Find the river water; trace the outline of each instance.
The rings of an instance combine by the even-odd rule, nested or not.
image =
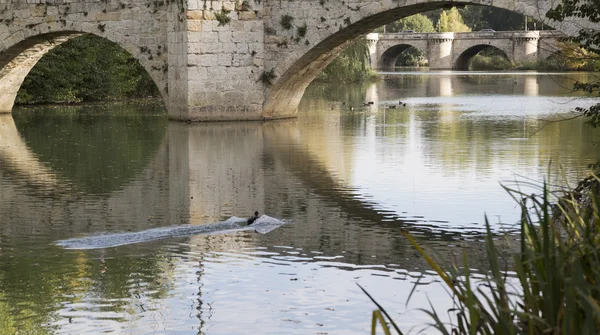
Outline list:
[[[551,123],[578,106],[587,106],[598,101],[569,91],[574,81],[590,79],[593,74],[477,73],[430,72],[426,73],[388,73],[382,81],[369,85],[311,85],[304,96],[297,119],[271,122],[192,124],[168,122],[163,107],[149,102],[80,107],[16,108],[11,116],[0,116],[0,328],[8,335],[18,330],[39,334],[368,334],[373,305],[355,284],[363,285],[392,315],[405,331],[422,329],[431,320],[419,309],[433,304],[443,315],[451,305],[448,295],[433,272],[401,235],[400,228],[409,230],[447,266],[468,253],[473,268],[485,271],[482,236],[485,213],[496,231],[512,228],[519,216],[518,208],[501,185],[515,186],[517,180],[527,192],[547,178],[555,187],[585,176],[587,164],[598,160],[600,135],[580,119]],[[248,229],[230,217],[248,217],[256,210],[266,215],[256,229]],[[418,282],[409,304],[407,297]],[[517,246],[504,245],[506,251]]]

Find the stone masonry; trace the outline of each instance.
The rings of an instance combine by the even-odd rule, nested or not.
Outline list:
[[[371,33],[366,36],[369,46],[371,67],[380,70],[392,70],[400,54],[409,47],[414,47],[427,57],[430,69],[461,70],[467,70],[469,61],[472,57],[485,48],[492,47],[501,51],[508,60],[516,64],[520,64],[539,59],[545,59],[559,51],[560,38],[566,36],[558,31],[507,31],[503,32],[438,33],[389,33],[385,34]]]
[[[458,2],[425,0],[243,0],[232,1],[212,0],[0,0],[0,112],[10,113],[16,93],[29,71],[44,54],[56,45],[82,34],[95,34],[115,42],[133,55],[148,72],[158,87],[166,104],[170,119],[195,121],[258,120],[294,117],[305,89],[321,70],[352,40],[399,18],[434,9],[467,4],[491,5],[521,13],[545,21],[540,16],[549,9],[550,0],[471,0]],[[574,34],[582,27],[599,28],[586,22],[567,21],[560,24],[553,22],[548,23],[565,34]],[[449,53],[445,36],[439,36],[438,52]]]

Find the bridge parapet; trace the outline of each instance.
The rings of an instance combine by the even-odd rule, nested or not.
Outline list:
[[[378,35],[378,39],[383,40],[388,40],[405,39],[409,40],[410,39],[427,39],[431,33],[376,33],[373,35]],[[371,35],[373,34],[368,34]]]

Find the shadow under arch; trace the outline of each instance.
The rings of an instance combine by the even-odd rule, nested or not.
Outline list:
[[[431,0],[413,4],[407,0],[403,1],[383,0],[372,6],[365,6],[359,15],[358,20],[354,21],[347,17],[350,23],[337,31],[330,34],[322,33],[324,38],[314,45],[306,46],[296,50],[281,60],[273,70],[278,79],[266,94],[264,107],[262,115],[264,118],[293,117],[297,114],[297,108],[306,88],[327,65],[337,57],[339,53],[355,39],[370,32],[379,27],[405,17],[441,8],[449,8],[464,5],[489,5],[489,2],[477,0],[452,2]],[[498,2],[494,7],[500,8],[530,16],[543,22],[548,22],[542,15],[551,7],[549,2],[542,3],[538,6],[528,6],[528,1],[524,0],[520,2]],[[560,23],[556,21],[555,28],[567,34],[577,31],[576,23],[567,21]]]
[[[131,54],[146,71],[156,86],[164,101],[166,102],[167,98],[166,88],[160,84],[160,79],[147,60],[136,54],[134,46],[124,45],[118,41],[113,41],[106,37],[81,31],[73,30],[66,30],[55,32],[45,33],[27,37],[13,45],[8,46],[5,50],[0,51],[0,113],[11,113],[18,92],[26,77],[42,57],[56,47],[70,40],[86,35],[91,35],[106,39],[117,45],[123,50]]]
[[[480,44],[471,47],[462,52],[457,58],[452,69],[464,71],[469,70],[469,65],[472,58],[482,51],[492,49],[499,54],[504,58],[510,61],[510,59],[504,51],[497,47],[492,45],[484,44]]]
[[[393,46],[389,48],[385,51],[383,53],[377,62],[378,69],[383,70],[393,70],[400,55],[404,52],[411,48],[413,48],[417,50],[426,57],[427,55],[426,51],[420,49],[417,46],[403,43]]]

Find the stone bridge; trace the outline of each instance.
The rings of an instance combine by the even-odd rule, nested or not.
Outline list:
[[[53,47],[82,34],[94,34],[113,41],[132,54],[148,72],[158,87],[166,104],[170,119],[198,121],[241,120],[258,120],[294,117],[305,89],[321,70],[351,41],[397,19],[430,10],[470,4],[495,6],[520,13],[540,20],[569,35],[577,33],[581,28],[598,28],[598,24],[583,21],[547,22],[543,16],[552,4],[550,0],[475,0],[453,1],[427,0],[321,0],[317,1],[265,0],[225,1],[211,0],[0,0],[0,112],[11,112],[16,94],[25,77],[40,58]]]
[[[372,33],[367,35],[370,56],[371,68],[385,70],[393,69],[400,54],[412,46],[425,55],[431,69],[444,69],[467,70],[471,58],[484,49],[492,47],[500,51],[505,58],[516,64],[520,64],[541,59],[545,59],[560,50],[560,37],[566,36],[558,31],[503,31],[505,32],[433,33],[390,33],[384,34]]]

